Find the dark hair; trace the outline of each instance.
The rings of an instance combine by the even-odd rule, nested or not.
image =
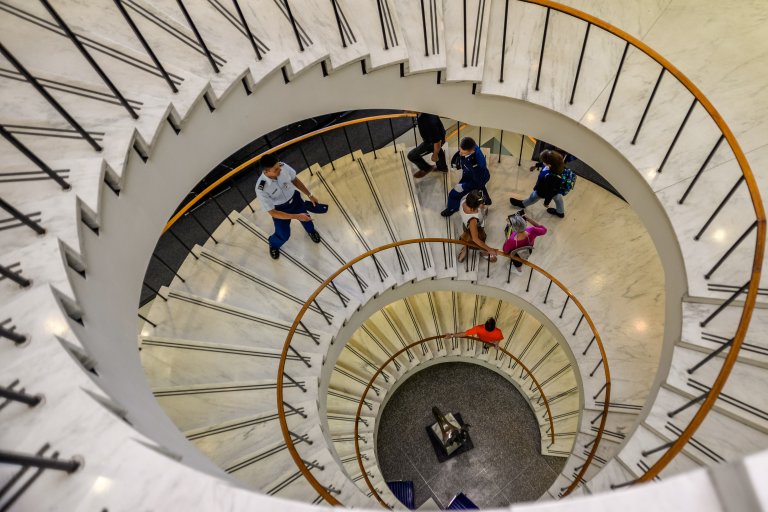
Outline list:
[[[483,194],[481,190],[473,190],[469,192],[466,198],[466,203],[470,208],[475,209],[481,205],[483,201]]]
[[[467,137],[465,137],[461,139],[460,144],[460,148],[463,150],[471,150],[475,148],[476,147],[476,143],[473,138]]]
[[[274,167],[279,161],[277,157],[271,153],[263,156],[260,160],[260,165],[262,170]]]
[[[561,174],[564,168],[564,160],[563,156],[559,153],[555,151],[551,150],[544,150],[540,156],[540,160],[545,164],[549,166],[551,172],[555,174]]]
[[[489,332],[493,331],[496,327],[496,323],[495,319],[491,317],[487,320],[486,321],[484,325],[485,329]]]

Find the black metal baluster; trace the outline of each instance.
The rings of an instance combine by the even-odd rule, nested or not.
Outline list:
[[[349,137],[346,128],[346,126],[345,126],[341,128],[348,146],[348,151],[351,156],[353,161],[356,161]]]
[[[393,123],[392,118],[388,118],[392,138],[393,150],[394,153],[397,153],[397,149],[395,139],[396,139],[394,131]]]
[[[588,22],[582,46],[578,63],[571,94],[569,102],[570,105],[573,105],[574,101],[575,93],[582,65],[586,47],[590,31],[592,24]]]
[[[37,233],[37,234],[42,235],[46,233],[46,230],[38,223],[34,221],[26,215],[21,212],[1,198],[0,199],[0,208],[5,210],[12,215],[12,216]]]
[[[499,82],[502,83],[504,82],[504,78],[505,52],[507,32],[508,22],[508,18],[509,0],[505,0],[505,10],[503,28],[503,33],[501,53],[501,58],[500,75]]]
[[[546,40],[549,20],[550,16],[551,9],[547,6],[544,29],[541,46],[539,62],[535,86],[535,90],[538,91],[539,89],[540,78],[543,61]]]
[[[157,296],[164,300],[164,302],[168,302],[168,301],[165,297],[160,294],[158,290],[154,287],[149,285],[145,280],[142,285],[145,286],[149,289]]]
[[[713,319],[723,310],[730,305],[730,303],[734,301],[736,297],[742,293],[750,284],[752,280],[748,281],[738,289],[711,314],[707,317],[704,321],[700,322],[700,327],[705,327]]]
[[[384,50],[388,50],[389,47],[384,23],[384,19],[381,2],[384,0],[377,0],[377,7],[380,20],[382,35],[384,42]]]
[[[107,86],[133,119],[138,119],[138,115],[102,69],[95,61],[70,28],[53,8],[48,0],[41,0],[41,2],[57,23],[64,31],[69,38]]]
[[[166,261],[161,258],[155,253],[154,252],[151,256],[155,257],[159,262],[169,270],[177,277],[181,280],[182,283],[185,283],[185,281]]]
[[[1,125],[0,126],[0,135],[1,135],[26,157],[34,163],[46,174],[53,180],[62,187],[63,190],[69,190],[72,186],[68,183],[55,172],[22,143]]]
[[[694,240],[698,241],[702,235],[722,209],[738,188],[745,179],[745,175],[741,175],[725,197],[721,202],[716,208],[715,210],[698,233],[694,236]]]
[[[225,218],[229,221],[231,225],[234,225],[234,223],[229,217],[229,216],[218,201],[218,197],[223,194],[228,190],[228,188],[215,195],[211,195],[211,198],[214,203]]]
[[[735,250],[748,235],[757,227],[758,223],[756,220],[751,225],[734,243],[709,271],[703,276],[708,280],[711,276],[720,266]]]
[[[586,355],[586,354],[589,350],[596,339],[596,335],[595,337],[594,334],[592,338],[583,352],[582,355]]]
[[[213,236],[213,235],[201,222],[195,215],[195,211],[203,205],[201,205],[194,209],[189,211],[187,215],[195,221],[195,222],[206,234],[209,237],[213,240],[215,244],[218,244],[217,240]],[[188,249],[191,254],[192,250]]]
[[[206,56],[214,71],[218,74],[220,70],[212,55],[187,10],[182,0],[177,0],[177,3],[183,14],[188,24],[192,30],[198,42]]]
[[[15,332],[15,326],[11,325],[6,329],[4,324],[10,323],[11,319],[10,318],[0,323],[0,336],[8,339],[12,341],[17,345],[21,345],[27,341],[27,337],[19,333]]]
[[[718,140],[713,148],[708,155],[695,176],[678,202],[679,204],[683,204],[683,203],[703,172],[706,167],[718,149],[723,140],[724,140],[725,136],[721,134]]]
[[[27,287],[31,285],[32,281],[23,277],[17,273],[2,265],[0,265],[0,276],[7,278],[17,283],[23,288]]]
[[[499,164],[501,161],[502,152],[503,142],[503,136],[504,130],[502,129],[500,133],[499,147],[499,151],[498,162]]]
[[[722,352],[727,348],[731,346],[734,340],[735,339],[731,338],[725,343],[721,345],[716,349],[709,354],[703,359],[692,367],[687,370],[687,374],[692,374],[702,366],[718,355]]]
[[[644,110],[633,137],[630,144],[634,145],[635,144],[642,126],[652,103],[653,99],[654,99],[663,77],[666,71],[666,68],[662,67],[654,87]]]
[[[138,317],[147,323],[148,323],[153,326],[152,327],[156,328],[157,326],[158,325],[149,320],[141,314],[139,312]]]
[[[667,416],[671,418],[683,411],[687,409],[698,402],[704,399],[708,396],[709,392],[708,391],[692,399],[682,406],[668,413]]]
[[[0,463],[13,464],[23,466],[30,466],[39,468],[59,470],[64,471],[68,473],[72,473],[80,467],[81,463],[75,459],[67,460],[59,460],[55,458],[56,454],[50,458],[30,455],[2,450],[0,453]]]
[[[429,57],[429,52],[427,36],[425,7],[424,6],[424,0],[420,0],[421,16],[422,20],[424,45],[425,49],[425,57]]]
[[[607,103],[602,117],[601,122],[606,122],[607,115],[620,75],[630,43],[626,42],[624,50],[622,54],[616,76],[613,82]]]
[[[566,295],[566,299],[564,303],[563,307],[559,316],[559,318],[562,318],[565,310],[570,298],[569,294],[567,297]]]
[[[594,371],[590,372],[589,376],[593,378],[594,374],[597,370],[603,363],[603,359],[601,358],[596,366],[593,370]]]
[[[169,234],[178,241],[187,251],[190,254],[192,254],[196,261],[198,259],[197,255],[194,254],[191,247],[187,246],[187,244],[183,241],[182,241],[180,237],[173,232],[171,228],[169,230],[165,232]],[[198,220],[190,213],[186,215],[190,215],[196,222]]]
[[[303,52],[304,50],[304,46],[301,39],[298,29],[296,21],[292,13],[288,0],[283,0],[284,4],[286,8],[289,19],[292,25],[295,36],[298,42],[300,51]]]
[[[252,213],[255,213],[255,209],[251,206],[251,203],[247,198],[238,185],[236,180],[232,179],[232,185],[235,190],[236,190]]]
[[[98,152],[102,151],[102,148],[84,128],[66,111],[60,103],[51,96],[48,92],[28,70],[12,55],[2,43],[0,43],[0,52],[11,64],[43,97],[70,125],[76,131]]]
[[[573,335],[575,336],[579,327],[580,327],[581,322],[584,320],[584,314],[582,314],[572,334]]]
[[[137,26],[128,13],[123,5],[121,0],[113,0],[115,4],[134,33],[139,40],[145,50],[152,60],[158,70],[163,76],[173,93],[177,93],[178,89],[172,80],[170,76],[166,71],[144,37],[139,30]]]
[[[11,400],[25,404],[31,407],[38,405],[43,399],[43,395],[39,394],[35,395],[30,395],[24,392],[24,390],[17,391],[8,387],[4,387],[0,386],[0,398]]]
[[[551,279],[550,282],[547,288],[547,289],[543,303],[546,304],[548,296],[549,293],[553,282]]]
[[[526,292],[530,291],[529,290],[530,285],[533,273],[533,267],[531,267],[530,270],[529,276],[526,288]]]
[[[241,9],[239,5],[238,0],[233,0],[233,3],[237,12],[241,22],[247,34],[247,36],[256,54],[258,61],[262,60],[262,57],[260,51],[253,35],[248,25]]]
[[[683,130],[687,123],[690,116],[698,101],[695,97],[691,105],[688,110],[680,127],[676,133],[674,138],[663,159],[657,171],[659,173],[661,173],[679,138]]]
[[[321,134],[319,137],[322,143],[330,163],[332,168],[332,170],[336,170],[333,158],[330,152],[324,137]]]
[[[331,0],[332,6],[334,13],[338,29],[340,33],[341,40],[343,49],[347,47],[346,39],[343,31],[342,26],[340,15],[339,16],[337,1],[335,0]]]
[[[523,148],[524,144],[524,140],[525,136],[521,134],[521,142],[519,155],[518,162],[518,166],[520,166],[521,165]]]
[[[374,142],[372,134],[369,123],[367,120],[365,123],[369,137],[372,149],[372,151],[374,155],[374,159],[377,159],[377,156]]]
[[[463,66],[465,69],[468,65],[467,52],[467,0],[463,0]]]
[[[311,166],[306,155],[304,151],[303,146],[300,142],[298,146],[299,151],[305,164],[305,168],[309,171],[310,175],[313,176],[313,173],[311,169]]]

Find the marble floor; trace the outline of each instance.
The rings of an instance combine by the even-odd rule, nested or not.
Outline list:
[[[431,498],[445,508],[456,493],[463,492],[481,508],[501,508],[513,503],[537,500],[543,495],[562,470],[566,459],[541,455],[537,422],[524,398],[513,385],[494,372],[473,364],[463,363],[444,363],[428,368],[413,376],[396,391],[382,412],[377,441],[378,461],[385,480],[410,480],[414,482],[415,506],[419,506]],[[472,425],[469,432],[475,448],[439,463],[424,427],[433,422],[431,408],[436,405],[444,412],[460,412],[464,421]]]

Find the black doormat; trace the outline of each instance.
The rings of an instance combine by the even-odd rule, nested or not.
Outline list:
[[[431,442],[436,454],[438,462],[442,463],[451,458],[474,448],[473,443],[469,434],[465,443],[455,451],[449,455],[447,455],[442,445],[441,440],[437,437],[432,429],[430,423],[426,428]],[[461,413],[453,413],[454,417],[461,426],[465,425],[460,414]]]

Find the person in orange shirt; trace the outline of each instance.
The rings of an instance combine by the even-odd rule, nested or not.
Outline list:
[[[445,334],[447,335],[443,336],[447,339],[458,336],[473,336],[481,340],[482,342],[494,345],[498,348],[499,343],[503,340],[504,337],[502,331],[496,327],[496,322],[494,318],[489,318],[484,324],[480,324],[469,329],[463,332]]]

